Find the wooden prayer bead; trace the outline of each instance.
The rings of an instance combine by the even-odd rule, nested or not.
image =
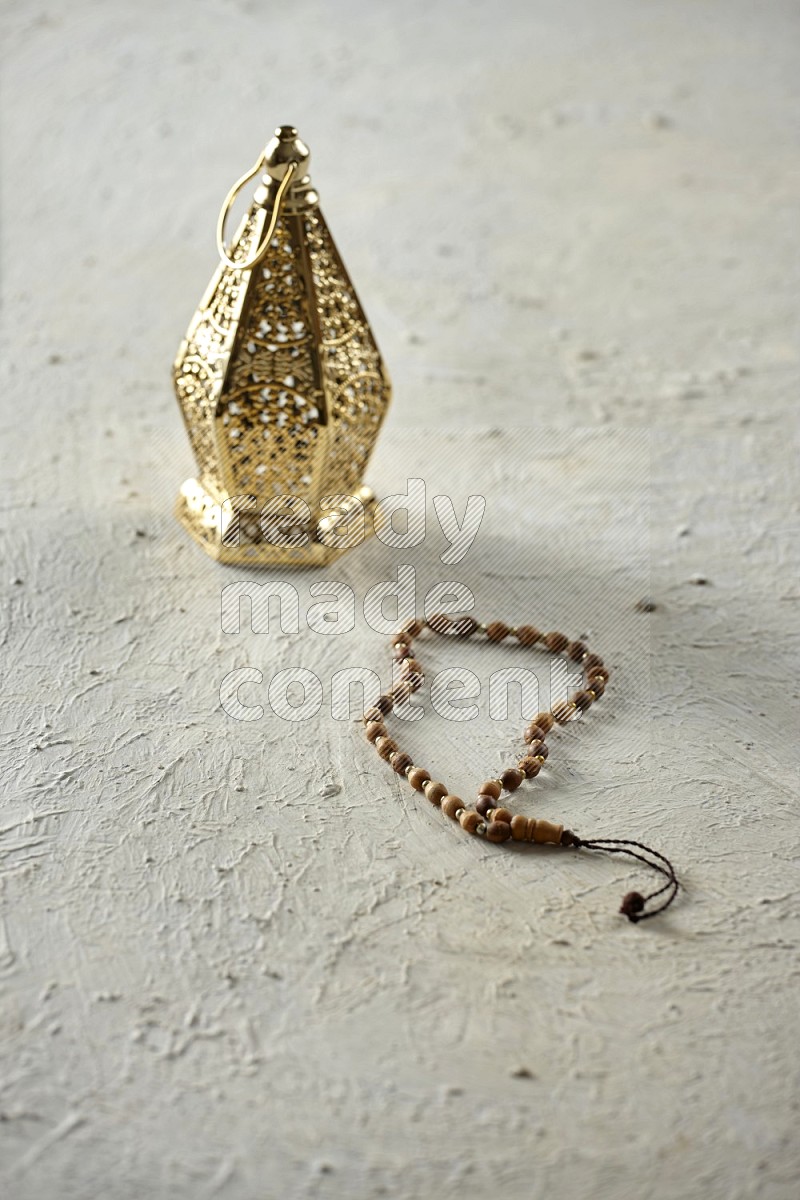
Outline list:
[[[380,695],[374,706],[384,715],[390,712],[394,705],[393,699],[389,694]]]
[[[502,784],[497,780],[487,780],[479,787],[479,794],[488,796],[494,799],[498,799],[502,791]]]
[[[566,648],[566,653],[569,658],[576,662],[580,662],[587,653],[587,647],[582,641],[570,641]]]
[[[595,667],[587,674],[590,682],[596,678],[600,678],[606,683],[610,677],[610,671],[604,667]]]
[[[558,825],[546,820],[536,819],[532,836],[535,843],[548,843],[559,844],[564,827],[558,823]]]
[[[410,647],[412,640],[411,635],[401,630],[393,634],[390,639],[390,644],[395,647],[404,646]]]
[[[387,736],[387,731],[385,725],[380,721],[369,721],[366,726],[366,736],[368,741],[374,743],[378,737]]]
[[[582,690],[575,693],[572,698],[572,701],[581,712],[585,712],[592,705],[593,699],[589,692],[584,690]]]
[[[527,817],[521,814],[515,814],[510,823],[512,838],[518,841],[527,840],[529,821]]]
[[[552,730],[554,723],[554,718],[550,712],[540,712],[535,718],[533,723],[541,728],[546,734]]]
[[[456,819],[457,814],[465,807],[463,801],[458,797],[454,795],[448,794],[441,800],[441,810],[448,818]]]
[[[415,791],[422,791],[426,782],[430,781],[430,776],[427,771],[419,767],[414,767],[407,775],[408,782]]]
[[[416,637],[422,632],[423,626],[423,622],[417,618],[414,618],[403,623],[401,627],[401,633],[404,633],[408,635],[412,638]]]
[[[481,818],[477,811],[471,810],[465,810],[460,815],[459,820],[462,828],[467,832],[471,834],[475,834],[481,822]]]
[[[546,759],[549,755],[549,750],[545,742],[532,742],[529,748],[529,757]]]
[[[532,743],[538,741],[543,741],[546,735],[545,731],[537,724],[532,724],[526,728],[523,737],[525,742]]]
[[[502,622],[493,622],[486,626],[486,635],[488,640],[492,642],[497,642],[501,641],[508,635],[510,631],[508,626]]]
[[[439,782],[429,781],[424,784],[422,790],[429,801],[434,804],[439,804],[443,797],[447,795],[447,789],[445,785]]]
[[[590,692],[594,693],[595,698],[598,699],[604,694],[605,688],[605,680],[601,677],[595,677],[589,680],[588,687]]]
[[[516,637],[522,646],[527,647],[534,645],[542,636],[540,631],[534,627],[529,625],[523,625],[516,628]]]
[[[492,821],[487,825],[486,834],[487,840],[494,843],[501,843],[507,841],[511,836],[511,828],[508,823],[499,821]]]
[[[483,817],[487,817],[489,813],[493,810],[496,799],[488,795],[480,795],[476,803],[476,811]]]
[[[392,756],[390,761],[393,768],[399,775],[404,775],[408,768],[413,766],[413,761],[407,753],[403,752],[395,752]]]
[[[442,613],[436,613],[427,618],[427,624],[433,631],[439,634],[443,634],[447,633],[452,623],[451,618],[448,614]]]
[[[404,660],[401,667],[401,675],[406,676],[411,673],[423,674],[423,670],[421,665],[418,660],[412,657],[409,657]]]
[[[478,622],[470,616],[461,616],[452,622],[449,632],[453,635],[462,638],[466,638],[472,636],[478,627]]]
[[[390,737],[384,736],[376,738],[375,746],[379,756],[387,762],[390,757],[398,748],[397,744]]]
[[[397,684],[392,688],[390,693],[396,705],[397,704],[402,704],[409,698],[412,693],[412,689],[408,680],[403,680]]]
[[[412,652],[412,649],[410,645],[406,643],[400,643],[395,646],[393,657],[396,661],[401,661],[411,656]]]
[[[544,643],[551,652],[556,653],[562,653],[566,648],[569,643],[567,636],[562,633],[553,631],[546,634],[543,639]]]
[[[363,717],[365,724],[380,722],[382,722],[384,714],[381,709],[380,709],[375,706],[372,706],[364,712]]]
[[[524,777],[520,771],[516,768],[509,768],[502,773],[500,780],[505,790],[509,792],[513,792],[519,787],[522,782]]]
[[[498,821],[510,824],[512,819],[513,814],[507,809],[503,807],[500,807],[495,809],[491,816],[491,820]]]
[[[542,764],[533,755],[526,755],[518,764],[518,769],[524,774],[526,778],[533,778],[540,772]]]
[[[586,658],[583,663],[584,670],[587,676],[589,676],[594,673],[594,668],[603,668],[604,664],[602,658],[595,654],[589,654]]]
[[[554,717],[559,724],[564,724],[570,721],[573,717],[575,713],[575,705],[570,701],[562,700],[553,705],[552,709]]]

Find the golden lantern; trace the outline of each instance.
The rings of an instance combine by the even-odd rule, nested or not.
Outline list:
[[[390,400],[391,385],[373,334],[323,216],[308,175],[309,151],[292,127],[280,127],[253,167],[230,189],[216,225],[220,261],[180,347],[173,371],[175,388],[197,464],[197,475],[181,487],[175,513],[190,534],[213,557],[225,563],[325,565],[372,530],[375,496],[361,479]],[[225,243],[225,221],[237,193],[261,171],[262,177],[229,248]]]

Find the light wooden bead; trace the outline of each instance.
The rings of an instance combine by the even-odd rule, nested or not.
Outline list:
[[[536,757],[529,755],[521,759],[518,764],[518,768],[528,779],[533,778],[541,771],[541,764]]]
[[[377,706],[372,706],[363,713],[363,719],[366,724],[378,722],[382,722],[384,714]]]
[[[390,757],[398,748],[396,742],[388,736],[382,736],[377,738],[375,745],[377,751],[380,757],[386,761],[388,761]]]
[[[413,761],[407,753],[398,750],[391,757],[390,762],[395,772],[404,776],[408,768],[413,766]]]
[[[411,638],[418,636],[421,632],[423,627],[423,621],[417,618],[413,618],[403,623],[400,632],[402,634],[406,634]]]
[[[416,791],[422,791],[426,782],[430,781],[430,776],[427,771],[419,767],[414,767],[407,775],[408,782]]]
[[[459,817],[460,824],[465,831],[471,834],[475,834],[481,822],[481,817],[475,810],[465,810]]]
[[[545,843],[560,844],[561,836],[563,832],[564,828],[562,824],[556,824],[546,820],[536,819],[533,833],[533,841],[537,843]]]
[[[378,737],[387,736],[387,731],[385,725],[379,721],[369,721],[366,726],[366,736],[369,742],[374,743]]]
[[[494,810],[491,819],[494,821],[500,821],[510,825],[514,815],[507,809],[502,807]]]
[[[511,828],[508,823],[499,821],[491,821],[487,826],[486,833],[486,837],[489,842],[500,843],[507,841],[511,836]]]
[[[517,768],[509,768],[502,773],[500,780],[505,790],[509,792],[513,792],[519,787],[523,780],[524,776]]]
[[[404,677],[410,674],[423,674],[423,669],[418,660],[412,657],[409,657],[404,660],[401,667],[401,673]]]
[[[545,734],[552,730],[554,723],[554,718],[550,712],[542,712],[537,715],[533,723],[540,727],[543,730]]]
[[[447,794],[447,789],[445,785],[440,782],[429,781],[424,784],[422,790],[429,801],[434,804],[438,804]]]
[[[529,825],[529,818],[521,814],[515,814],[510,823],[512,838],[519,841],[527,840],[528,829]]]
[[[481,785],[479,789],[479,795],[488,796],[494,799],[498,799],[502,790],[502,786],[498,780],[488,780]]]
[[[463,801],[457,796],[449,794],[441,800],[441,810],[446,816],[452,819],[456,819],[458,813],[465,807]]]
[[[564,700],[556,703],[553,707],[553,714],[556,720],[560,724],[565,724],[572,719],[576,710],[576,706],[570,701]]]

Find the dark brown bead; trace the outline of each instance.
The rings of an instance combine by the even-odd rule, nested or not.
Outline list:
[[[402,703],[408,699],[411,694],[412,690],[408,680],[403,680],[397,684],[391,689],[390,693],[395,703]]]
[[[546,634],[543,640],[548,649],[554,653],[562,653],[566,648],[569,643],[569,639],[564,633],[552,631]]]
[[[396,752],[391,758],[391,765],[398,775],[404,775],[407,769],[413,766],[413,761],[407,753],[403,752]]]
[[[515,791],[522,783],[523,777],[520,771],[515,768],[509,768],[502,773],[500,780],[505,790],[509,792]]]
[[[401,630],[394,633],[391,637],[390,641],[392,645],[396,647],[402,645],[411,645],[411,635]]]
[[[480,795],[476,804],[476,810],[481,816],[485,818],[489,811],[493,809],[496,802],[496,799],[488,795]]]
[[[526,755],[518,764],[519,770],[523,772],[526,778],[532,778],[536,776],[541,769],[541,764],[536,758],[531,755]]]
[[[575,693],[572,698],[573,702],[580,711],[583,712],[587,710],[591,705],[593,701],[592,697],[586,690],[582,690]]]
[[[458,637],[465,638],[472,636],[477,629],[478,624],[472,616],[465,615],[456,618],[452,623],[450,633]]]
[[[382,710],[375,706],[368,708],[363,715],[364,723],[381,722],[384,714]]]
[[[366,737],[369,742],[374,743],[379,737],[388,735],[385,725],[380,721],[370,721],[366,727]]]
[[[528,647],[533,645],[540,640],[542,635],[540,631],[534,627],[529,625],[517,626],[516,635],[521,645]]]
[[[543,741],[546,735],[545,731],[539,725],[534,723],[527,728],[523,736],[526,743],[531,743],[537,741]]]
[[[488,640],[492,642],[501,642],[510,632],[509,627],[502,622],[497,621],[489,624],[486,628],[486,635]]]
[[[452,623],[450,616],[444,613],[436,613],[427,618],[427,623],[430,629],[438,634],[444,634],[448,632]]]
[[[420,672],[410,672],[406,678],[409,685],[412,691],[416,691],[421,687],[424,682],[424,675]]]
[[[486,831],[486,837],[488,841],[496,843],[501,843],[510,839],[512,835],[511,827],[508,823],[500,821],[491,821],[488,825]]]
[[[375,703],[375,707],[383,714],[387,714],[392,710],[394,702],[392,697],[388,694],[380,695]]]
[[[402,642],[395,645],[393,656],[394,660],[399,662],[410,657],[412,654],[412,647],[407,643]]]
[[[422,674],[422,667],[417,658],[409,657],[402,663],[401,670],[401,675],[406,676],[410,673],[418,673]]]
[[[509,810],[504,807],[500,807],[495,809],[492,815],[492,820],[506,823],[510,825],[513,818],[513,814]]]
[[[589,690],[594,693],[595,697],[598,699],[604,694],[605,688],[605,681],[600,677],[593,677],[589,682]]]
[[[418,636],[421,633],[424,623],[420,618],[413,618],[403,623],[400,632],[406,634],[411,638]]]
[[[530,757],[538,757],[546,759],[549,755],[549,749],[545,742],[535,742],[530,744],[529,753]]]
[[[380,737],[375,741],[375,746],[379,756],[387,762],[392,754],[398,750],[398,746],[394,740],[388,737]]]
[[[586,674],[589,675],[593,673],[593,668],[598,667],[603,667],[603,661],[597,654],[590,654],[588,656],[583,664]]]
[[[566,652],[569,658],[576,662],[580,662],[587,651],[586,645],[580,641],[571,641],[566,648]]]
[[[546,734],[552,730],[554,723],[554,719],[551,713],[547,712],[540,712],[535,718],[533,723],[539,726]]]

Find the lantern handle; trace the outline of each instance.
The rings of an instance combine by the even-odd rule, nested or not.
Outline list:
[[[299,164],[293,160],[287,163],[282,177],[275,192],[273,205],[265,233],[255,251],[250,257],[242,261],[236,261],[232,259],[224,241],[225,224],[231,208],[238,193],[250,179],[256,175],[263,165],[265,169],[269,164],[266,149],[261,154],[251,169],[234,184],[226,196],[219,213],[216,229],[216,243],[221,259],[230,267],[237,270],[249,270],[262,260],[273,237],[280,214],[281,205],[285,194],[290,186]]]

